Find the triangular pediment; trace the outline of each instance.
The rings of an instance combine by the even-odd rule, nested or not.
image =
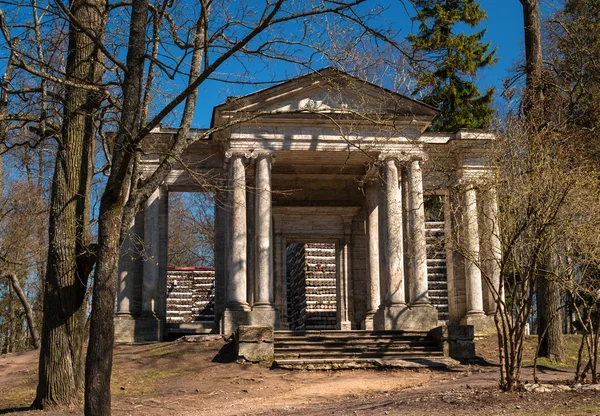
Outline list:
[[[365,81],[333,68],[327,68],[242,97],[234,98],[215,108],[216,113],[246,113],[288,113],[292,114],[316,112],[333,113],[353,113],[390,115],[417,118],[424,121],[430,121],[438,115],[439,111],[431,106]]]

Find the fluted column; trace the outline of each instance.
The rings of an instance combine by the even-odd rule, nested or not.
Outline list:
[[[365,319],[364,329],[373,330],[373,317],[377,311],[380,303],[380,284],[379,261],[379,222],[378,215],[379,183],[370,183],[366,187],[367,231],[367,273],[368,273],[366,294],[367,296],[367,311]]]
[[[230,249],[228,255],[228,272],[227,299],[227,308],[231,310],[248,310],[247,295],[247,240],[246,207],[246,181],[244,160],[247,156],[246,154],[237,152],[229,152],[225,155],[229,158],[230,202],[230,217],[229,221],[230,235],[229,241]]]
[[[255,293],[254,308],[263,309],[273,309],[273,257],[272,224],[271,171],[271,166],[273,154],[267,153],[260,153],[257,158],[255,171],[256,181],[255,217],[256,251]]]
[[[399,189],[399,171],[394,158],[386,158],[383,164],[383,174],[381,200],[379,207],[379,222],[381,237],[380,242],[380,263],[381,289],[381,304],[386,307],[405,305],[404,272],[403,236],[402,227],[402,208],[401,193]]]
[[[477,201],[477,190],[473,185],[468,185],[465,192],[464,199],[464,227],[465,239],[464,243],[465,247],[465,271],[467,302],[467,315],[483,315],[482,278],[479,266],[480,250]]]
[[[410,300],[411,306],[431,306],[428,295],[427,258],[425,228],[425,218],[423,192],[423,183],[421,167],[419,160],[412,160],[408,169],[409,176],[408,180],[409,188],[408,197],[410,242],[409,240],[410,254],[410,261],[412,274],[410,281]]]

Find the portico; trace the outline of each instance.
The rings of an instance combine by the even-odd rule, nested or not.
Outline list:
[[[335,245],[336,283],[335,288],[337,329],[430,330],[440,323],[439,307],[446,308],[449,322],[468,322],[487,329],[494,306],[488,283],[480,274],[483,266],[487,277],[497,272],[494,263],[499,254],[496,223],[477,215],[482,208],[488,215],[497,212],[493,191],[483,183],[488,174],[486,149],[494,138],[490,133],[461,131],[451,134],[425,133],[438,110],[332,69],[325,69],[247,96],[230,100],[214,109],[213,126],[232,125],[195,144],[185,154],[188,165],[175,169],[132,224],[132,231],[144,245],[145,252],[153,253],[153,262],[125,255],[121,258],[116,323],[118,340],[161,339],[164,323],[166,283],[166,248],[164,203],[170,191],[212,188],[218,196],[215,206],[215,301],[216,323],[220,332],[229,335],[240,325],[257,325],[288,329],[286,253],[291,242],[327,242]],[[429,295],[431,284],[428,275],[435,266],[446,279],[440,292],[446,306]],[[429,197],[434,196],[444,203],[443,219],[428,218]],[[428,235],[426,223],[433,221],[445,237],[441,243]],[[154,142],[169,141],[169,129],[156,129],[148,140]],[[154,170],[157,157],[149,153],[144,168]],[[151,315],[156,324],[151,332],[140,323]],[[202,184],[193,178],[202,176]],[[131,250],[131,241],[123,250]]]

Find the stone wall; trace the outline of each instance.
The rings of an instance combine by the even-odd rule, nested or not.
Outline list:
[[[167,275],[167,323],[208,322],[214,323],[215,319],[215,272],[213,268],[174,267],[169,269]]]
[[[288,285],[288,314],[291,330],[336,329],[336,251],[335,244],[327,243],[297,243],[290,245],[287,255]]]

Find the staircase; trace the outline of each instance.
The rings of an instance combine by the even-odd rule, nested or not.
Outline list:
[[[310,369],[317,370],[371,368],[410,368],[433,367],[453,367],[457,362],[444,356],[437,343],[428,337],[427,332],[381,331],[347,331],[324,330],[299,332],[287,331],[274,331],[274,367],[290,369]]]

